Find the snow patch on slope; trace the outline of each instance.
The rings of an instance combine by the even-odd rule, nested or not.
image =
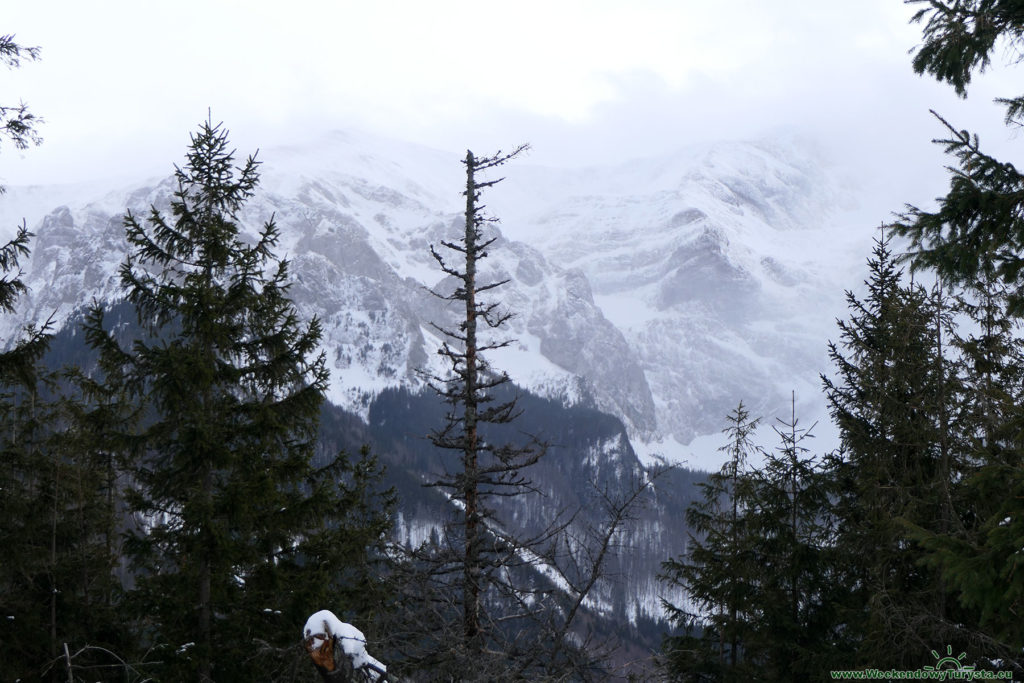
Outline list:
[[[855,281],[872,232],[846,212],[850,194],[824,162],[800,140],[711,144],[654,158],[589,169],[544,169],[521,162],[484,198],[503,222],[481,275],[511,281],[495,294],[514,316],[503,338],[517,340],[490,358],[522,387],[571,403],[587,403],[621,418],[645,457],[687,458],[710,463],[695,438],[719,433],[725,415],[742,399],[758,414],[782,414],[792,389],[801,397],[818,394],[817,373],[828,368],[824,341],[834,334],[834,316],[843,310],[842,291]],[[385,387],[422,387],[421,370],[444,372],[429,323],[457,326],[459,311],[429,293],[451,291],[428,248],[460,235],[464,171],[456,155],[389,140],[341,132],[315,143],[262,152],[263,186],[241,216],[250,235],[273,216],[281,230],[280,254],[292,260],[293,295],[303,316],[318,316],[324,324],[323,346],[332,373],[330,400],[365,416],[370,400]],[[143,216],[151,204],[166,206],[175,185],[167,179],[113,192],[92,186],[11,189],[0,203],[4,228],[13,234],[13,215],[23,214],[38,236],[27,271],[30,290],[20,320],[63,319],[90,300],[118,297],[117,269],[125,251],[121,216],[127,207]],[[3,322],[8,340],[19,321]]]

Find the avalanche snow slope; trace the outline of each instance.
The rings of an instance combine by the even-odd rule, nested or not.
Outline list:
[[[711,144],[652,159],[637,160],[617,166],[568,172],[529,168],[509,176],[516,194],[493,203],[509,227],[508,234],[533,245],[550,261],[585,279],[600,311],[623,334],[641,366],[655,403],[655,428],[626,419],[635,449],[645,457],[660,455],[708,469],[717,469],[724,416],[742,400],[754,416],[788,416],[791,392],[796,392],[798,415],[805,426],[825,415],[818,373],[829,371],[825,341],[835,335],[835,319],[845,311],[843,291],[858,284],[872,234],[848,182],[805,140],[787,137],[771,141]]]
[[[510,280],[496,295],[515,316],[505,335],[516,343],[491,355],[493,366],[507,370],[517,383],[542,396],[597,408],[621,418],[640,453],[677,457],[700,453],[681,444],[717,443],[724,415],[742,398],[756,414],[779,415],[792,389],[820,409],[816,374],[825,368],[824,345],[842,308],[841,291],[855,281],[871,230],[841,230],[836,207],[848,201],[832,173],[801,143],[787,141],[712,145],[612,167],[567,170],[535,167],[525,158],[500,170],[509,177],[484,195],[504,231],[484,264],[484,277]],[[439,371],[438,338],[430,323],[456,326],[458,311],[428,291],[451,291],[428,250],[444,239],[457,239],[462,229],[464,172],[457,155],[360,134],[336,133],[310,145],[271,149],[262,155],[262,187],[241,218],[251,235],[272,216],[283,234],[278,253],[290,259],[295,283],[292,293],[304,316],[320,316],[331,373],[330,401],[365,418],[373,398],[386,387],[421,388],[420,369]],[[13,231],[20,210],[36,234],[20,322],[44,320],[53,313],[58,323],[94,299],[112,301],[120,297],[116,272],[126,250],[121,219],[126,208],[144,217],[152,205],[166,209],[175,184],[168,178],[104,193],[92,188],[12,188],[0,204],[5,229]]]

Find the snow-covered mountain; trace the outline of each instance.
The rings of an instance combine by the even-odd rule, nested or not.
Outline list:
[[[859,283],[872,232],[852,210],[854,197],[812,147],[793,138],[770,142],[714,144],[610,167],[561,169],[532,166],[528,157],[501,168],[508,179],[488,190],[483,199],[502,220],[482,276],[510,281],[495,293],[514,317],[505,335],[516,342],[490,355],[525,390],[521,428],[553,444],[531,476],[547,494],[540,500],[510,501],[506,512],[526,529],[542,526],[566,510],[580,510],[580,529],[602,524],[594,491],[617,495],[648,475],[642,468],[662,456],[697,468],[718,469],[723,417],[742,399],[755,415],[787,415],[791,390],[798,396],[802,425],[824,413],[817,373],[828,370],[824,346],[844,308],[843,290]],[[428,248],[462,231],[464,171],[458,155],[362,135],[338,133],[308,146],[272,149],[263,154],[261,191],[244,209],[243,222],[252,233],[273,217],[282,233],[278,254],[291,260],[294,298],[302,314],[321,318],[331,378],[329,398],[334,405],[323,425],[326,448],[350,448],[373,443],[402,499],[395,532],[405,543],[428,537],[451,510],[449,502],[423,492],[422,481],[440,462],[423,436],[440,423],[440,408],[423,389],[422,370],[442,372],[433,323],[452,327],[459,313],[430,292],[449,288]],[[51,317],[61,326],[92,300],[115,302],[120,296],[117,271],[126,251],[122,221],[126,209],[144,217],[151,206],[166,208],[175,185],[169,176],[114,190],[91,184],[69,187],[12,187],[0,200],[0,225],[12,233],[23,217],[35,234],[30,262],[22,263],[30,289],[17,314],[0,321],[0,334],[11,340],[19,326]],[[660,641],[663,587],[657,579],[661,562],[684,551],[688,532],[682,520],[702,475],[679,468],[659,478],[630,528],[593,598],[594,612],[611,624],[625,624],[649,644]],[[59,342],[64,349],[80,346],[70,325]]]
[[[609,167],[565,170],[530,166],[528,157],[501,169],[508,177],[484,196],[503,232],[486,263],[488,276],[511,280],[496,296],[516,315],[507,333],[516,343],[492,355],[492,363],[534,393],[570,404],[590,405],[621,418],[637,451],[647,458],[659,454],[709,467],[723,416],[742,399],[758,414],[779,415],[794,388],[812,417],[821,410],[817,374],[826,368],[824,345],[842,308],[842,290],[854,284],[872,231],[847,219],[853,198],[810,146],[793,138],[771,142],[714,144]],[[244,220],[254,230],[273,215],[283,235],[279,253],[290,258],[296,283],[292,293],[304,314],[322,318],[331,373],[330,401],[365,418],[374,397],[386,387],[420,388],[420,371],[437,363],[437,340],[429,322],[449,323],[455,314],[428,290],[446,288],[428,247],[461,231],[463,171],[457,155],[363,135],[336,133],[314,144],[263,152],[261,192],[245,209]],[[150,205],[165,206],[174,187],[170,177],[104,193],[95,188],[12,188],[0,202],[1,224],[11,231],[23,215],[37,236],[27,271],[30,290],[19,318],[40,321],[55,313],[58,323],[89,301],[117,298],[117,269],[125,250],[121,217],[127,208],[143,216]],[[14,320],[2,331],[10,338]]]

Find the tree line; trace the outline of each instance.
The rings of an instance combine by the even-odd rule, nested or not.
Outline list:
[[[597,641],[583,618],[585,602],[650,479],[641,477],[623,491],[596,489],[604,516],[593,526],[580,525],[570,511],[528,536],[503,517],[502,501],[540,493],[525,471],[547,451],[540,439],[503,444],[490,426],[509,424],[520,413],[506,373],[491,369],[484,354],[511,341],[486,337],[512,317],[490,293],[505,282],[485,280],[477,271],[495,237],[486,230],[497,219],[483,214],[480,193],[498,181],[483,176],[522,152],[466,157],[465,231],[430,250],[444,276],[436,296],[461,306],[457,327],[438,326],[447,372],[424,377],[448,406],[447,418],[429,437],[435,447],[452,453],[425,484],[445,493],[449,514],[429,540],[410,549],[391,538],[396,499],[367,447],[356,456],[327,451],[317,432],[328,378],[318,319],[303,321],[289,297],[290,265],[275,254],[280,234],[272,216],[252,237],[244,233],[238,214],[259,186],[259,162],[252,156],[238,163],[224,127],[208,118],[192,136],[183,166],[175,166],[173,194],[166,205],[122,217],[129,250],[118,271],[123,300],[94,303],[74,321],[89,351],[86,362],[53,369],[44,362],[54,334],[52,321],[27,329],[0,357],[0,537],[7,559],[0,566],[0,678],[7,680],[307,680],[316,675],[298,637],[308,615],[328,607],[364,630],[402,680],[589,680],[607,675],[609,643]],[[25,288],[18,260],[28,257],[31,235],[24,226],[0,252],[0,307],[11,314]],[[37,141],[34,117],[23,106],[4,111],[7,136],[18,148]],[[0,45],[10,67],[39,51],[18,46],[10,35]]]
[[[53,334],[51,322],[27,327],[0,357],[0,644],[0,677],[12,680],[302,680],[314,675],[298,642],[298,628],[312,611],[329,607],[365,630],[395,675],[414,680],[592,680],[610,675],[581,615],[607,555],[649,485],[647,478],[619,493],[599,489],[604,523],[582,530],[569,515],[525,539],[503,525],[497,500],[537,493],[526,471],[545,451],[541,440],[501,445],[489,438],[486,426],[515,419],[517,403],[499,398],[508,378],[479,355],[507,342],[477,339],[478,327],[499,329],[509,313],[485,297],[504,283],[476,279],[489,243],[479,192],[497,182],[477,177],[516,155],[467,156],[465,232],[431,252],[453,285],[436,293],[464,309],[456,327],[440,328],[450,373],[428,378],[450,409],[431,439],[454,456],[429,483],[451,500],[449,524],[418,548],[404,550],[389,541],[394,500],[371,453],[326,453],[316,438],[327,379],[318,320],[301,321],[289,297],[289,264],[275,255],[279,232],[271,217],[251,240],[243,236],[237,215],[258,185],[258,161],[237,162],[223,127],[207,119],[193,136],[169,206],[123,216],[130,251],[118,272],[125,299],[114,307],[93,304],[80,324],[92,358],[86,367],[49,368],[42,362]],[[978,139],[949,125],[943,142],[956,159],[949,192],[932,212],[911,207],[875,242],[864,297],[848,294],[849,313],[829,351],[835,368],[822,384],[842,445],[833,453],[811,455],[811,431],[793,414],[774,425],[779,444],[751,468],[753,419],[741,404],[728,420],[726,462],[686,514],[694,533],[686,551],[665,563],[665,582],[684,587],[688,603],[665,605],[680,632],[667,636],[663,657],[665,675],[682,680],[813,680],[841,668],[917,669],[929,652],[948,649],[981,668],[1022,670],[1020,552],[1023,546],[1024,358],[1017,323],[1023,309],[1024,175],[983,152]],[[1002,37],[1019,41],[1024,16],[1007,0],[920,1],[925,40],[913,68],[949,82],[961,93]],[[0,308],[11,314],[24,287],[19,262],[29,255],[31,235],[24,225],[0,251]],[[18,148],[38,142],[35,117],[24,104],[0,109],[0,135]],[[39,55],[6,36],[0,39],[0,57],[9,68]],[[937,285],[927,289],[900,267],[904,259],[915,272],[935,273]],[[1003,99],[1009,124],[1018,122],[1024,98]],[[894,256],[891,234],[909,239],[910,252]]]
[[[175,170],[176,189],[167,211],[153,207],[144,218],[128,212],[123,219],[130,252],[119,270],[125,305],[135,316],[109,319],[103,303],[93,303],[80,326],[93,358],[90,367],[47,368],[42,361],[52,334],[49,326],[32,330],[0,359],[3,380],[0,536],[6,554],[0,573],[4,633],[0,637],[0,675],[6,680],[65,679],[73,669],[111,680],[129,675],[167,680],[283,680],[295,661],[296,628],[313,604],[339,604],[367,619],[382,599],[381,562],[392,500],[379,486],[380,472],[368,452],[357,458],[317,452],[318,423],[327,380],[318,321],[301,322],[289,297],[289,264],[273,256],[279,233],[272,219],[262,226],[255,243],[243,239],[236,214],[258,184],[257,162],[251,157],[236,167],[225,129],[207,120],[193,136],[185,164]],[[16,259],[27,255],[29,235],[24,228],[3,250],[9,311],[23,286]]]
[[[687,553],[664,564],[664,580],[684,587],[691,603],[667,606],[673,620],[684,631],[668,640],[666,662],[680,680],[821,680],[837,669],[917,670],[932,662],[930,652],[950,647],[981,668],[1019,670],[1021,634],[1015,608],[1017,550],[1014,528],[1021,501],[1014,492],[1024,458],[1021,432],[1024,350],[1015,321],[1006,315],[1008,289],[989,280],[951,294],[910,282],[898,265],[887,233],[876,241],[863,298],[848,294],[850,315],[839,323],[840,338],[829,347],[835,373],[822,378],[832,419],[839,428],[841,445],[835,452],[812,454],[813,428],[801,425],[795,412],[774,425],[779,444],[768,452],[750,440],[756,422],[741,405],[730,417],[726,464],[704,484],[704,496],[686,515],[695,536]],[[756,453],[763,464],[747,464]]]
[[[954,159],[949,190],[933,211],[910,206],[876,239],[862,298],[847,292],[848,315],[838,323],[839,339],[828,347],[834,370],[822,378],[825,396],[841,442],[837,452],[811,455],[808,429],[794,415],[776,425],[780,445],[768,452],[750,443],[754,422],[742,405],[730,416],[726,465],[704,485],[704,499],[687,511],[694,533],[688,551],[664,563],[664,581],[685,588],[690,602],[666,606],[679,631],[667,639],[663,662],[673,680],[824,680],[834,671],[939,669],[939,663],[1022,675],[1024,632],[1021,610],[1024,593],[1024,348],[1019,328],[1024,299],[1024,178],[1015,167],[984,152],[977,137],[936,116],[949,135],[938,141]],[[909,0],[923,6],[913,17],[925,27],[913,61],[914,70],[949,83],[964,97],[973,72],[984,69],[1001,40],[1018,49],[1024,20],[1018,3],[995,0]],[[1020,126],[1024,97],[1002,99],[1008,125]],[[763,466],[743,465],[754,450],[762,450]],[[892,253],[898,237],[908,248],[904,254]]]

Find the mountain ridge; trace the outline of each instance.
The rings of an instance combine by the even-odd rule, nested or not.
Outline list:
[[[843,285],[839,281],[861,254],[823,257],[802,251],[806,243],[825,240],[847,246],[830,224],[849,195],[816,154],[791,141],[708,144],[696,150],[610,166],[564,169],[517,164],[501,169],[508,177],[485,196],[501,221],[484,275],[511,281],[497,295],[515,316],[508,336],[518,341],[492,355],[492,364],[532,391],[570,403],[585,402],[622,419],[636,448],[648,462],[662,455],[678,461],[688,445],[717,432],[723,415],[742,398],[757,412],[772,413],[787,402],[790,389],[814,395],[832,317],[822,311],[840,311]],[[420,371],[440,371],[431,323],[448,324],[455,315],[428,291],[447,286],[429,253],[429,245],[458,235],[462,167],[455,155],[410,144],[339,132],[320,142],[264,152],[262,188],[241,214],[249,231],[273,216],[282,231],[280,254],[292,260],[293,295],[303,315],[321,317],[332,379],[329,400],[364,417],[374,396],[387,387],[423,388]],[[174,184],[166,178],[104,193],[90,202],[88,186],[54,189],[53,195],[72,199],[28,224],[37,235],[26,271],[30,291],[19,322],[44,320],[55,311],[58,323],[91,300],[117,300],[116,270],[125,252],[121,216],[127,207],[140,214],[167,204]],[[46,189],[10,187],[14,208],[46,206]],[[697,466],[714,467],[714,455],[702,454]],[[813,397],[805,401],[820,413]]]

